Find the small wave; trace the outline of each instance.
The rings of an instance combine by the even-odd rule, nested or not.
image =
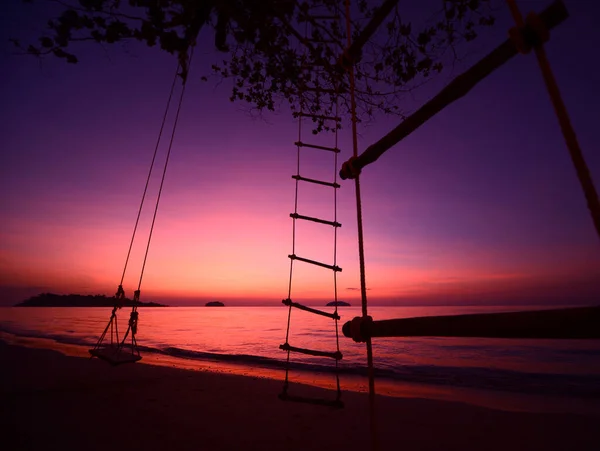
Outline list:
[[[4,332],[18,337],[31,338],[51,339],[59,343],[83,346],[92,346],[96,344],[98,337],[91,336],[87,337],[78,337],[70,335],[43,333],[38,331],[22,330],[23,329],[17,330],[5,327],[0,328],[0,332]]]
[[[493,368],[423,365],[410,365],[388,364],[384,367],[375,368],[375,377],[401,382],[512,392],[600,399],[600,379],[597,375],[536,373],[523,372]],[[250,367],[260,367],[268,369],[285,369],[287,359],[274,357],[246,354],[231,354],[216,352],[192,350],[171,346],[160,347],[140,346],[142,352],[166,355],[172,357],[203,362],[207,361],[232,363]],[[318,359],[305,358],[301,361],[290,361],[289,369],[311,373],[333,373],[337,371],[342,375],[367,377],[367,370],[364,366],[341,361],[337,370],[334,363],[324,364]],[[60,343],[89,347],[95,345],[97,340],[96,336],[78,337],[21,330],[17,331],[5,327],[0,330],[17,336],[50,339]]]
[[[405,365],[375,369],[375,377],[405,382],[514,392],[591,398],[600,399],[600,381],[596,375],[568,375],[560,374],[528,373],[506,370],[471,367],[448,367],[428,365]],[[243,354],[227,354],[196,351],[169,347],[164,349],[148,348],[147,352],[157,352],[180,358],[236,363],[248,366],[258,366],[268,368],[285,368],[286,360],[262,356]],[[342,374],[367,377],[367,368],[341,363],[337,370],[333,365],[318,364],[311,361],[307,362],[290,362],[290,367],[297,371],[332,373],[338,371]]]

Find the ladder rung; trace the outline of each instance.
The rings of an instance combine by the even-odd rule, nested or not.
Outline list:
[[[335,189],[340,188],[340,184],[336,183],[321,181],[314,179],[307,178],[297,175],[292,175],[292,178],[296,180],[310,182],[308,183],[313,183],[321,185],[328,186],[335,188]]]
[[[329,147],[312,144],[304,143],[300,141],[298,141],[294,143],[294,144],[299,147],[306,147],[323,150],[330,151],[337,153],[339,153],[340,149],[336,147]]]
[[[291,212],[290,217],[296,219],[300,219],[319,223],[333,226],[334,227],[341,227],[341,223],[334,221],[330,221],[312,217],[296,214],[298,213],[292,213]]]
[[[308,259],[296,256],[295,254],[288,255],[288,257],[293,260],[297,260],[301,261],[333,270],[341,273],[342,269],[336,265],[328,265],[323,263]]]
[[[330,313],[302,305],[298,303],[292,301],[288,297],[288,299],[281,300],[283,304],[289,306],[297,308],[302,310],[334,319],[339,320],[340,316],[336,313]]]
[[[285,351],[295,352],[314,356],[327,357],[332,358],[336,360],[341,360],[343,356],[340,351],[330,352],[314,350],[304,348],[300,348],[291,346],[287,343],[286,343],[279,346],[279,348]]]
[[[334,116],[330,116],[313,114],[301,112],[296,115],[299,117],[307,117],[316,119],[329,120],[340,121],[341,119],[340,117]]]
[[[344,408],[344,403],[340,400],[330,400],[319,398],[313,398],[298,396],[290,395],[286,393],[282,393],[278,395],[281,400],[291,402],[297,402],[330,407],[339,408]]]

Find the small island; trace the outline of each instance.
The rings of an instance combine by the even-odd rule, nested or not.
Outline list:
[[[17,307],[114,307],[115,303],[115,298],[104,295],[83,295],[75,294],[61,295],[50,293],[41,293],[15,305]],[[150,302],[136,302],[135,305],[139,307],[166,307],[166,305]],[[130,307],[134,305],[133,300],[125,298],[122,302],[122,307]]]
[[[210,301],[212,302],[208,302],[204,305],[207,307],[223,307],[225,306],[224,303],[217,301]]]
[[[343,301],[332,301],[325,305],[328,306],[336,306],[336,303],[338,307],[341,306],[351,306],[351,304],[347,302]]]

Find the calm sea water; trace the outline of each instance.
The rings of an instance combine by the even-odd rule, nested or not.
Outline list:
[[[374,340],[374,350],[377,380],[389,386],[402,383],[418,383],[436,387],[477,389],[500,393],[538,394],[544,396],[559,396],[600,402],[600,342],[591,340],[523,340],[424,338],[391,338]],[[270,371],[281,375],[287,354],[277,347],[284,342],[287,322],[287,307],[233,307],[217,308],[195,307],[140,308],[138,342],[145,360],[168,358],[170,364],[182,367],[203,367],[222,364],[243,366],[266,374]],[[111,309],[99,308],[0,308],[0,331],[14,338],[33,337],[51,339],[57,343],[80,347],[82,352],[94,345],[109,319]],[[332,319],[293,310],[289,343],[294,346],[332,351],[336,349],[335,323]],[[366,359],[365,347],[341,335],[341,324],[361,314],[358,307],[340,307],[340,349],[344,356],[339,368],[341,378],[364,382]],[[514,311],[514,307],[371,307],[370,314],[377,319],[500,311]],[[335,363],[329,359],[292,354],[291,376],[300,375],[303,382],[320,381],[329,376],[333,379]],[[123,309],[118,316],[122,329],[127,324],[128,310]],[[320,378],[305,377],[320,373]]]

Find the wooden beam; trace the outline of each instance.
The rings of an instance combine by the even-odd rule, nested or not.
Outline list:
[[[483,79],[516,55],[518,51],[515,44],[508,38],[506,41],[465,72],[454,79],[438,94],[381,139],[369,147],[353,161],[343,165],[340,174],[341,179],[353,178],[349,165],[353,168],[356,173],[366,166],[376,161],[381,155],[410,134],[447,106],[464,96]],[[539,15],[548,30],[554,28],[561,23],[568,17],[568,13],[562,0],[557,0],[547,8]]]
[[[363,341],[368,337],[416,337],[420,336],[453,337],[503,338],[522,339],[600,339],[600,306],[516,312],[408,318],[374,321],[360,321],[360,333],[361,339],[352,336],[351,327],[351,321],[344,324],[342,331],[346,337],[353,338],[357,341]]]
[[[600,201],[596,190],[588,167],[583,155],[568,113],[552,70],[543,45],[543,39],[538,44],[533,47],[547,90],[555,111],[562,133],[587,202],[588,208],[591,214],[596,230],[598,237],[600,237]],[[510,9],[517,26],[519,28],[523,27],[526,23],[523,19],[515,0],[507,0]],[[535,16],[528,15],[527,21],[536,21]]]

